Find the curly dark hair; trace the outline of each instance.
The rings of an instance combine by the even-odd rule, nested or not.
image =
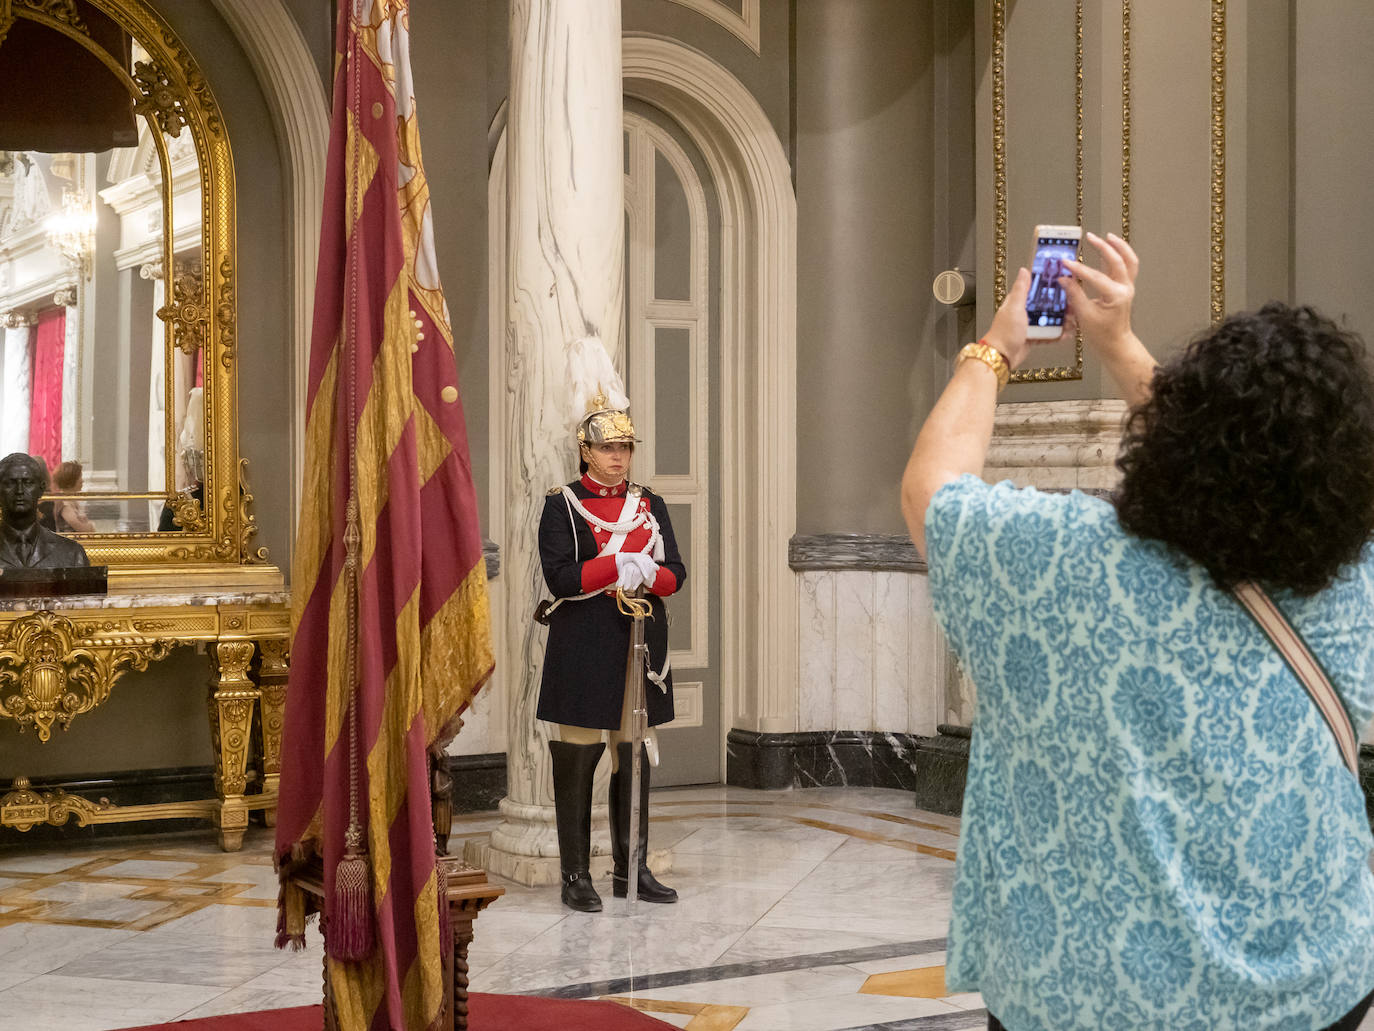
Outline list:
[[[1222,590],[1248,580],[1310,596],[1327,587],[1343,567],[1356,559],[1374,530],[1374,388],[1362,339],[1309,308],[1270,303],[1257,312],[1233,315],[1194,339],[1182,353],[1156,370],[1150,399],[1130,412],[1117,465],[1124,477],[1114,496],[1121,525],[1137,537],[1160,540],[1203,566]]]

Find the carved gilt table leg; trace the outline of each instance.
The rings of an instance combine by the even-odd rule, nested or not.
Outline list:
[[[248,822],[248,810],[245,798],[248,750],[253,709],[260,693],[246,674],[255,648],[251,641],[222,641],[213,646],[217,678],[212,682],[209,709],[212,744],[215,757],[215,784],[219,800],[218,822],[221,848],[227,852],[239,851]]]
[[[268,639],[258,642],[261,656],[259,675],[260,706],[260,720],[262,744],[263,794],[275,798],[279,790],[281,758],[281,744],[289,669],[287,655],[289,643],[286,639]],[[277,807],[274,803],[263,811],[266,826],[275,827]]]

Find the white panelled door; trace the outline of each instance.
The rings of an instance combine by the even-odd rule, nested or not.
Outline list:
[[[687,586],[668,602],[676,719],[659,730],[663,763],[654,776],[655,785],[719,782],[721,765],[718,600],[718,490],[712,488],[718,451],[712,407],[713,369],[717,367],[711,306],[713,238],[710,197],[683,136],[655,110],[626,110],[626,376],[634,421],[644,443],[636,449],[632,478],[649,486],[664,498],[688,572]]]

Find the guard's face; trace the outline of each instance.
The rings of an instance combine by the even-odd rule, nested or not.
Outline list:
[[[593,478],[602,483],[616,485],[628,475],[633,452],[633,444],[626,442],[613,442],[583,446],[583,458],[588,463],[589,471]]]
[[[0,510],[13,517],[24,520],[34,515],[43,489],[42,480],[27,463],[14,462],[0,470]]]

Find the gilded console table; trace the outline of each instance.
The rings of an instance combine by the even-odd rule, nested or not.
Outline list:
[[[73,818],[78,825],[205,816],[217,825],[222,849],[239,850],[251,810],[264,810],[269,826],[275,821],[286,688],[289,622],[288,595],[280,590],[213,591],[201,590],[0,600],[0,721],[13,721],[21,732],[34,731],[42,742],[109,698],[113,687],[126,672],[144,670],[179,645],[205,644],[214,668],[206,699],[214,758],[215,798],[123,807],[58,791],[34,790],[26,777],[17,776],[0,800],[0,825],[25,831],[39,824],[61,825]],[[248,765],[256,714],[260,730],[261,766],[256,792],[248,793]],[[256,683],[249,675],[256,650],[260,657]]]

